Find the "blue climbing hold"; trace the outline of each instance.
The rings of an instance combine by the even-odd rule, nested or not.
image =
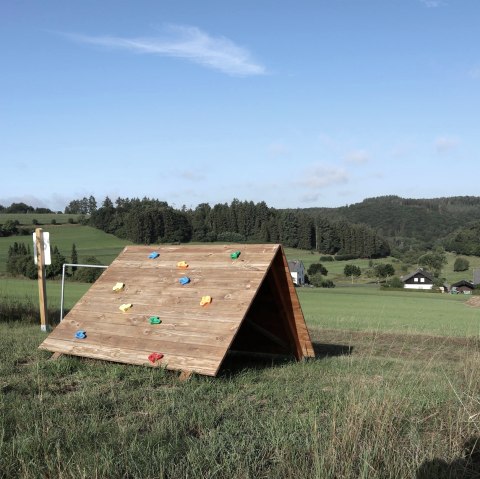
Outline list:
[[[185,285],[189,283],[190,282],[190,278],[185,276],[179,279],[180,284]]]
[[[157,258],[157,257],[161,255],[157,252],[152,252],[148,257],[148,258],[153,259]]]
[[[86,331],[82,330],[80,330],[75,333],[75,338],[80,339],[85,339],[87,336]]]

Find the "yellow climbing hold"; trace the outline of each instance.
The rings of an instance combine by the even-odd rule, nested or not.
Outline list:
[[[187,269],[189,265],[188,264],[188,263],[184,261],[181,261],[177,263],[177,268],[182,269]]]
[[[120,282],[118,282],[113,286],[112,290],[115,292],[118,292],[122,290],[125,286],[125,284]]]
[[[212,300],[211,296],[202,296],[202,298],[200,302],[200,305],[203,306],[211,303],[212,301]]]
[[[133,305],[134,304],[128,303],[124,304],[123,304],[118,308],[123,312],[125,312],[129,310]]]

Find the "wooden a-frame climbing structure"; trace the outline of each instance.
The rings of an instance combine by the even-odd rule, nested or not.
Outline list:
[[[169,246],[127,246],[39,347],[60,354],[67,354],[131,364],[158,366],[180,371],[215,376],[229,351],[293,355],[297,360],[315,355],[282,246],[280,245],[173,245]]]

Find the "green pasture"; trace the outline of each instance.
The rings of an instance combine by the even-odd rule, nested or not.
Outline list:
[[[11,278],[0,278],[0,298],[14,298],[19,301],[25,300],[34,303],[38,303],[38,282],[34,280]],[[85,293],[91,285],[84,283],[80,283],[72,281],[66,281],[64,288],[64,305],[66,309],[70,309]],[[60,308],[61,298],[61,281],[47,280],[47,302],[49,307],[56,309]]]
[[[472,296],[462,295],[455,295],[425,292],[390,291],[366,286],[355,286],[331,289],[313,288],[297,288],[305,318],[309,327],[361,331],[375,331],[416,334],[427,334],[445,336],[480,336],[480,309],[469,307],[464,303]]]
[[[317,342],[317,358],[299,363],[293,361],[263,362],[229,358],[217,379],[195,375],[188,381],[179,381],[177,373],[158,368],[125,365],[67,356],[52,362],[51,353],[37,349],[45,336],[37,326],[18,323],[0,324],[0,477],[81,479],[100,478],[198,478],[238,479],[252,478],[396,479],[401,478],[438,479],[479,477],[464,447],[479,439],[480,354],[477,343],[441,343],[417,342],[414,335],[383,338],[381,334],[364,337],[329,336],[330,349],[326,356]],[[313,338],[322,344],[327,342],[323,329],[313,328]],[[336,352],[335,345],[348,345],[351,349]]]
[[[75,225],[67,224],[65,225],[51,225],[43,230],[50,232],[50,240],[51,246],[57,246],[62,254],[66,257],[68,263],[70,260],[70,256],[73,242],[75,243],[79,260],[89,256],[95,256],[101,263],[106,265],[110,264],[125,246],[132,243],[125,240],[120,239],[115,236],[89,226]],[[6,272],[6,264],[7,254],[9,246],[15,242],[22,242],[27,245],[33,250],[33,240],[31,236],[15,236],[0,238],[0,273]],[[32,253],[32,262],[33,260],[33,252]]]
[[[66,224],[72,220],[77,222],[80,215],[74,214],[52,213],[45,214],[31,213],[20,214],[18,213],[0,213],[0,224],[4,224],[8,221],[18,221],[21,226],[41,227],[52,224],[52,222],[58,224]],[[33,223],[35,219],[39,223],[35,225]]]
[[[177,373],[158,368],[132,366],[66,356],[51,362],[51,353],[37,349],[45,336],[37,326],[24,321],[0,323],[0,477],[123,478],[179,477],[233,479],[256,478],[394,479],[401,478],[432,479],[479,477],[464,448],[480,439],[480,310],[466,306],[467,296],[423,292],[382,290],[376,285],[347,285],[333,289],[297,288],[298,293],[315,348],[317,358],[299,363],[288,360],[262,360],[228,357],[218,378],[194,376],[187,382],[178,381]],[[33,303],[38,296],[37,281],[0,278],[0,307],[6,298]],[[82,247],[99,256],[86,227],[66,226],[61,228],[63,245],[85,233],[85,242],[75,241],[80,254]],[[66,309],[72,306],[91,285],[66,281]],[[60,305],[60,281],[46,281],[49,306]],[[125,242],[109,243],[103,232],[97,243],[114,257],[114,247],[122,248]],[[309,264],[295,250],[286,253]]]

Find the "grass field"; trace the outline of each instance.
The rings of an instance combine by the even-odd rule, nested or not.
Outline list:
[[[237,357],[228,358],[218,378],[194,376],[187,382],[178,381],[177,374],[157,368],[137,367],[71,357],[50,361],[50,353],[36,349],[44,337],[37,326],[24,321],[0,323],[0,478],[256,478],[386,479],[391,478],[441,479],[480,478],[480,311],[464,304],[468,297],[427,292],[404,292],[381,290],[375,285],[346,285],[331,289],[297,288],[317,357],[306,362],[245,360]],[[6,300],[36,302],[37,282],[3,278],[0,283],[0,309]],[[66,286],[66,307],[70,307],[89,286],[70,282]],[[84,227],[68,226],[61,235],[66,246],[75,234],[88,234]],[[60,282],[48,282],[49,304],[59,303]],[[122,247],[98,237],[98,245],[106,252]],[[291,258],[307,259],[319,257],[306,252],[286,251]],[[332,265],[332,274],[341,274],[344,265],[340,263]],[[94,242],[87,247],[98,257]]]
[[[107,234],[97,229],[88,226],[74,225],[69,224],[60,226],[50,225],[47,230],[50,234],[50,242],[52,246],[57,246],[62,254],[70,261],[70,256],[73,242],[75,243],[78,255],[80,261],[87,256],[95,256],[101,263],[106,265],[110,264],[113,260],[125,246],[132,243],[125,240],[121,240],[113,235]],[[33,252],[33,240],[31,236],[17,236],[13,237],[6,237],[0,238],[0,273],[6,272],[6,264],[7,254],[9,246],[15,242],[22,242],[26,245],[28,245]]]
[[[4,224],[8,221],[18,221],[21,226],[41,227],[47,225],[55,224],[65,224],[72,220],[77,222],[80,215],[72,214],[66,214],[56,213],[46,214],[28,213],[24,214],[8,213],[0,213],[0,224]],[[39,223],[36,225],[32,224],[35,219]]]
[[[305,316],[309,325],[316,327],[360,331],[375,331],[419,334],[429,334],[445,336],[480,336],[480,310],[464,305],[470,297],[463,295],[455,295],[424,292],[411,292],[380,290],[376,287],[361,286],[330,289],[304,288],[297,289]]]
[[[463,449],[479,437],[480,357],[478,339],[339,331],[310,327],[318,358],[306,362],[248,363],[230,358],[218,379],[196,376],[187,382],[180,382],[175,374],[158,369],[136,367],[70,357],[49,361],[50,354],[36,348],[44,336],[36,327],[20,324],[0,325],[0,477],[55,478],[296,478],[301,477],[336,478],[408,478],[429,479],[475,477],[477,464]]]

